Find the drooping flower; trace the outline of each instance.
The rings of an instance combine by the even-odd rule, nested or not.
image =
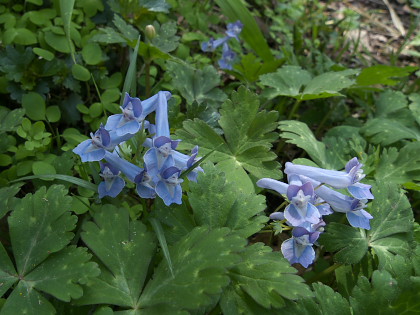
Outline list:
[[[77,147],[73,149],[73,152],[81,157],[82,162],[101,161],[104,157],[106,152],[114,150],[117,145],[126,140],[130,139],[133,135],[127,134],[123,136],[118,136],[115,131],[108,131],[101,125],[99,129],[95,133],[91,133],[91,139],[81,142]]]
[[[198,153],[198,146],[197,146],[193,148],[191,152],[191,156],[186,155],[177,151],[173,151],[172,155],[174,159],[175,165],[177,167],[183,171],[184,171],[192,167],[195,162],[196,164],[197,160],[196,160]],[[200,166],[196,166],[191,172],[187,174],[187,177],[190,181],[197,182],[198,172],[204,172],[204,171]]]
[[[357,158],[352,158],[346,165],[345,171],[326,170],[326,169],[303,165],[297,165],[290,162],[286,162],[286,167],[284,172],[289,175],[290,174],[304,175],[318,181],[329,185],[334,188],[340,189],[342,188],[346,188],[358,182],[365,177],[361,168],[363,165],[358,162]]]
[[[140,197],[148,199],[155,198],[156,194],[155,187],[156,189],[155,184],[151,177],[148,173],[146,167],[142,172],[135,177],[134,181],[137,185],[136,190]]]
[[[170,165],[173,164],[173,159],[171,155],[165,162],[160,172],[158,181],[156,183],[156,192],[168,207],[171,203],[182,204],[182,189],[180,184],[184,181],[179,177],[181,170],[177,167]]]
[[[300,176],[304,182],[310,182],[313,186],[317,187],[315,191],[316,195],[323,199],[331,206],[334,211],[339,212],[346,213],[347,218],[349,222],[353,227],[357,227],[362,228],[369,230],[370,228],[370,221],[373,217],[366,211],[365,211],[367,199],[360,200],[343,194],[332,189],[324,185],[321,185],[321,183],[310,178],[305,176]]]
[[[227,28],[226,33],[228,37],[234,38],[239,41],[238,35],[240,34],[243,28],[244,24],[240,21],[239,20],[231,24],[230,22],[227,26]]]
[[[218,63],[221,69],[232,70],[233,68],[233,64],[236,57],[236,53],[231,50],[227,44],[226,42],[223,46],[223,50],[222,57],[223,58],[219,59]]]
[[[215,51],[215,49],[225,43],[230,39],[229,36],[228,36],[215,40],[212,38],[210,38],[210,40],[201,44],[201,48],[203,52],[211,52]]]
[[[121,172],[110,164],[108,163],[100,163],[101,172],[100,176],[105,180],[99,184],[98,187],[99,198],[102,198],[106,196],[115,197],[121,192],[125,185],[125,181],[119,176]]]

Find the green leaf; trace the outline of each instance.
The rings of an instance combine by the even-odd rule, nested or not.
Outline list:
[[[118,15],[114,14],[113,22],[116,27],[126,40],[130,41],[134,41],[138,39],[139,35],[139,32],[131,25],[125,22],[125,20]]]
[[[275,161],[276,155],[269,151],[272,142],[277,138],[277,134],[272,132],[276,128],[277,112],[271,112],[259,111],[259,105],[258,96],[241,86],[237,92],[232,92],[232,100],[227,100],[222,106],[220,124],[224,132],[226,140],[219,135],[208,125],[201,120],[184,121],[183,129],[177,131],[177,136],[183,140],[179,147],[191,149],[197,144],[205,155],[210,151],[215,150],[209,158],[210,161],[218,163],[218,168],[224,171],[228,182],[233,183],[245,192],[254,192],[253,181],[247,174],[248,172],[257,178],[268,177],[278,179],[281,175],[279,164]]]
[[[111,205],[105,205],[93,217],[94,222],[88,222],[83,226],[82,239],[95,254],[103,265],[101,268],[102,272],[99,278],[92,278],[87,284],[84,295],[78,302],[78,304],[99,304],[103,303],[135,308],[137,308],[137,301],[144,284],[151,259],[156,248],[156,245],[153,233],[149,232],[144,224],[139,221],[130,221],[128,211],[123,208],[117,208]]]
[[[284,63],[284,59],[279,59],[268,62],[260,62],[255,55],[251,54],[246,54],[248,55],[243,56],[239,64],[234,65],[234,69],[240,73],[240,77],[244,80],[250,82],[254,82],[259,79],[260,75],[275,71],[280,65]]]
[[[418,69],[418,67],[412,66],[401,67],[385,65],[375,65],[362,70],[356,81],[357,85],[364,86],[379,84],[386,85],[395,85],[401,81],[400,78],[407,77],[413,72]]]
[[[230,233],[228,229],[216,229],[209,231],[203,227],[197,227],[174,245],[170,250],[172,260],[174,268],[174,277],[171,277],[166,261],[162,261],[155,271],[153,278],[147,285],[139,301],[139,307],[147,312],[152,312],[163,305],[173,310],[192,310],[209,305],[212,301],[211,297],[222,293],[223,287],[227,286],[230,281],[226,271],[238,262],[239,256],[235,253],[241,250],[246,243],[244,239]]]
[[[167,53],[174,51],[178,47],[179,43],[179,36],[176,36],[177,28],[177,23],[174,21],[170,21],[160,25],[154,22],[154,26],[156,31],[156,37],[153,38],[152,44],[164,52]]]
[[[222,11],[231,21],[235,21],[240,20],[244,25],[243,29],[240,35],[240,38],[243,38],[246,42],[265,62],[269,62],[275,59],[254,17],[243,2],[239,0],[215,0],[216,4],[220,7]]]
[[[264,197],[253,193],[244,193],[233,184],[227,182],[223,173],[211,164],[206,164],[204,168],[204,173],[199,175],[198,183],[191,182],[189,185],[190,191],[188,195],[193,212],[194,220],[198,226],[207,226],[212,229],[222,227],[227,227],[231,229],[241,236],[246,238],[259,231],[268,219],[262,213],[266,206]]]
[[[256,303],[265,308],[282,308],[285,304],[284,298],[294,300],[303,297],[312,296],[312,293],[301,277],[295,275],[296,271],[290,264],[279,252],[273,252],[271,248],[260,243],[257,243],[246,248],[241,254],[242,261],[238,263],[228,272],[231,279],[230,290],[234,290],[236,298],[232,300],[230,296],[223,295],[220,303],[223,312],[227,312],[233,306],[229,305],[234,302],[239,308],[241,304],[241,296],[245,296],[249,295]],[[233,314],[239,314],[240,310],[236,310]]]
[[[392,183],[401,184],[415,180],[420,180],[420,142],[412,142],[399,149],[393,147],[388,149],[384,149],[376,169],[375,178],[379,180],[386,181]]]
[[[47,44],[55,50],[62,53],[71,53],[73,46],[72,44],[68,42],[67,38],[65,36],[56,34],[50,31],[48,31],[44,33],[44,37]]]
[[[0,220],[8,211],[12,210],[17,200],[17,199],[13,197],[19,192],[20,188],[21,185],[14,185],[12,186],[0,188]]]
[[[162,227],[159,221],[158,222],[155,218],[151,218],[150,221],[153,227],[157,237],[162,250],[165,258],[168,264],[172,277],[174,276],[172,263],[166,240],[166,238]]]
[[[4,132],[11,131],[15,131],[17,128],[22,122],[25,111],[23,108],[15,109],[11,111],[10,112],[7,108],[1,107],[0,108],[0,134]]]
[[[413,214],[406,196],[397,186],[386,182],[378,182],[373,191],[375,198],[368,210],[373,217],[371,221],[371,229],[367,231],[341,224],[335,223],[329,224],[326,228],[326,233],[321,234],[320,239],[320,243],[325,246],[326,250],[333,252],[338,251],[334,256],[334,260],[341,263],[350,264],[354,264],[360,261],[366,253],[369,247],[379,260],[379,269],[383,268],[387,269],[390,261],[394,259],[395,255],[400,255],[408,258],[411,252]]]
[[[61,112],[59,108],[60,107],[53,105],[55,106],[51,106],[47,107],[46,112],[46,117],[49,122],[57,122],[60,120],[61,116]]]
[[[21,45],[32,45],[37,43],[37,39],[36,34],[29,30],[30,29],[22,28],[10,28],[5,31],[3,35],[3,39],[6,45],[12,44],[13,43]]]
[[[74,78],[80,81],[87,81],[89,80],[91,76],[89,70],[84,67],[81,65],[77,64],[73,64],[72,68],[71,70]]]
[[[74,234],[70,232],[75,226],[77,217],[71,215],[71,197],[65,196],[66,192],[63,186],[52,185],[47,191],[44,186],[34,194],[27,194],[17,205],[8,220],[13,253],[18,272],[14,271],[14,267],[1,245],[0,248],[0,282],[10,286],[13,277],[15,282],[20,281],[10,295],[2,309],[2,314],[19,314],[23,312],[30,314],[56,314],[54,307],[39,292],[44,292],[58,299],[69,302],[71,298],[79,298],[83,292],[78,282],[84,282],[90,277],[98,276],[99,270],[95,263],[88,262],[91,256],[84,249],[73,246],[66,247]]]
[[[30,119],[35,120],[43,120],[45,119],[46,107],[44,99],[39,93],[33,92],[29,92],[28,94],[24,94],[22,98],[22,106],[25,110],[25,113]]]
[[[411,128],[407,126],[403,123],[392,119],[379,118],[369,120],[362,129],[362,132],[369,138],[369,142],[376,144],[381,144],[387,146],[404,139],[411,140],[420,140],[420,128]]]
[[[169,11],[170,5],[164,0],[145,0],[141,2],[141,6],[147,9],[152,12],[157,12],[168,13]]]
[[[37,55],[43,58],[48,61],[50,61],[54,59],[54,54],[51,52],[47,50],[36,47],[34,49],[33,47],[33,52]]]
[[[71,54],[74,62],[76,62],[74,54],[74,47],[72,44],[70,28],[70,26],[75,0],[60,0],[60,8],[61,16],[63,21],[63,25],[69,47],[71,48]]]
[[[220,76],[214,67],[210,66],[206,66],[204,69],[196,69],[187,64],[178,62],[168,61],[167,63],[168,71],[172,79],[172,83],[175,89],[177,89],[186,100],[188,104],[192,104],[195,100],[199,104],[206,102],[213,102],[220,103],[226,100],[226,95],[218,87],[220,84]]]
[[[131,55],[130,62],[124,82],[123,91],[122,89],[120,105],[122,106],[125,97],[125,93],[131,93],[131,95],[135,95],[136,93],[136,67],[138,55],[138,51],[140,43],[140,36],[139,36],[134,50]]]
[[[355,81],[351,77],[355,75],[358,71],[356,70],[347,70],[336,72],[327,72],[312,78],[311,73],[296,66],[285,66],[272,73],[266,74],[261,76],[261,82],[262,84],[273,88],[273,92],[269,94],[271,98],[281,95],[285,96],[289,96],[299,100],[308,100],[322,98],[326,98],[334,96],[341,96],[340,91],[353,85]]]
[[[370,284],[368,279],[362,276],[359,280],[357,285],[352,292],[352,296],[350,299],[350,303],[353,309],[354,314],[376,314],[380,315],[395,314],[390,305],[395,298],[398,297],[398,290],[397,283],[388,272],[375,270],[372,277],[372,281]],[[373,304],[372,301],[376,301]]]
[[[35,176],[36,175],[55,174],[56,174],[56,171],[54,167],[49,163],[42,161],[37,161],[32,164],[32,170]]]
[[[102,60],[102,51],[100,47],[97,43],[88,43],[83,47],[82,52],[82,56],[84,61],[89,65],[95,65],[101,62]]]

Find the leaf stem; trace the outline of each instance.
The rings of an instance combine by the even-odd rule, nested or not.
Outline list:
[[[302,101],[301,99],[300,99],[296,101],[293,106],[288,116],[288,118],[289,120],[293,118],[294,117],[296,113],[299,108]]]

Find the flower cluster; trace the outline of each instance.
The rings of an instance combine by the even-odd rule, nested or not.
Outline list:
[[[295,164],[288,162],[284,171],[288,176],[288,184],[267,178],[260,179],[256,184],[262,188],[272,189],[281,194],[287,196],[289,203],[284,212],[274,212],[269,218],[276,220],[285,220],[288,225],[293,227],[292,237],[282,243],[281,249],[284,256],[292,263],[299,263],[306,268],[313,263],[315,256],[313,246],[322,232],[325,225],[322,217],[330,214],[334,211],[345,213],[350,224],[354,227],[370,229],[370,221],[373,217],[364,209],[368,199],[375,199],[370,190],[371,186],[358,182],[365,177],[361,168],[362,164],[358,162],[357,158],[353,158],[345,165],[345,171],[324,170],[320,168]],[[347,189],[351,196],[345,195],[333,189]]]
[[[182,204],[182,195],[181,182],[183,181],[180,177],[181,172],[192,167],[196,160],[198,152],[198,147],[194,148],[190,157],[175,150],[179,142],[170,139],[167,103],[172,93],[162,91],[142,102],[139,98],[131,97],[126,93],[121,109],[123,113],[110,116],[105,125],[100,127],[95,133],[91,133],[91,139],[83,141],[72,151],[81,157],[82,162],[100,161],[101,172],[100,176],[105,180],[98,186],[99,197],[109,196],[115,197],[121,192],[125,185],[125,180],[121,178],[121,174],[125,175],[127,179],[136,184],[136,190],[141,198],[155,198],[157,194],[167,206],[173,203]],[[144,169],[122,158],[119,153],[118,145],[130,139],[141,130],[146,130],[153,136],[146,139],[142,146],[149,148],[144,157]],[[196,181],[198,171],[203,171],[201,167],[197,167],[187,175],[189,180]],[[151,124],[144,118],[152,112],[156,112],[156,125]]]
[[[227,24],[226,36],[222,38],[215,40],[212,38],[207,42],[202,43],[201,46],[202,51],[207,52],[213,52],[219,46],[223,45],[222,58],[218,62],[219,66],[223,69],[232,70],[232,65],[236,57],[236,53],[231,50],[228,43],[231,38],[234,38],[239,41],[238,35],[242,32],[243,24],[239,20],[234,23]]]

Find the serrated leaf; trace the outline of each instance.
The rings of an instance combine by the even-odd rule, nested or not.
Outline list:
[[[259,231],[268,218],[260,213],[265,209],[265,198],[260,195],[244,193],[233,184],[227,182],[223,173],[211,164],[206,164],[204,168],[204,174],[200,174],[197,183],[191,182],[189,187],[191,191],[187,194],[193,211],[194,221],[200,226],[207,226],[212,229],[222,227],[227,227],[233,230],[237,234],[246,238]]]
[[[407,77],[413,72],[418,69],[418,67],[410,66],[405,67],[401,67],[385,65],[375,65],[362,70],[356,81],[359,86],[365,86],[377,84],[388,85],[395,85],[400,82],[400,79],[395,79],[398,78]]]
[[[367,137],[369,137],[369,141],[375,144],[381,144],[387,146],[404,139],[411,140],[420,140],[420,128],[411,128],[396,120],[390,119],[381,118],[369,120],[362,130]]]
[[[311,296],[312,294],[308,286],[303,283],[303,279],[296,275],[296,271],[282,256],[279,252],[272,252],[271,248],[260,243],[248,247],[241,254],[242,261],[238,263],[230,270],[229,274],[232,280],[230,289],[235,291],[236,295],[241,296],[248,295],[261,306],[265,308],[279,308],[285,305],[284,299],[294,299]],[[228,307],[229,301],[222,295],[221,305],[223,310]]]
[[[399,149],[394,147],[383,150],[379,163],[376,169],[375,178],[378,180],[386,181],[392,183],[401,184],[415,180],[420,180],[420,142],[412,142]]]
[[[320,243],[325,246],[326,250],[333,252],[339,251],[334,255],[334,260],[341,263],[350,264],[354,264],[359,262],[367,252],[369,247],[378,258],[380,269],[388,269],[389,263],[396,255],[400,255],[404,257],[409,257],[411,251],[413,215],[408,200],[404,193],[395,185],[379,181],[372,191],[375,197],[370,208],[368,209],[373,218],[371,221],[371,230],[366,231],[362,229],[354,228],[346,225],[335,223],[329,224],[326,228],[326,233],[321,234]]]
[[[177,25],[175,21],[170,21],[160,25],[156,23],[154,25],[156,32],[156,36],[152,40],[152,44],[158,48],[163,52],[168,53],[174,50],[178,47],[180,37],[176,35],[177,29]]]
[[[211,296],[218,295],[230,281],[226,271],[238,262],[239,257],[235,252],[240,251],[246,243],[244,239],[234,234],[230,234],[230,230],[226,228],[209,231],[204,227],[197,227],[169,249],[174,267],[174,277],[171,277],[166,261],[161,262],[155,271],[154,277],[147,285],[139,301],[139,307],[152,311],[157,307],[164,305],[174,310],[193,310],[211,303]]]
[[[8,211],[12,210],[17,201],[17,200],[18,199],[13,197],[19,192],[20,188],[21,185],[14,185],[12,186],[0,188],[0,220]]]
[[[123,36],[125,38],[129,41],[135,41],[139,36],[139,32],[131,25],[126,22],[123,18],[116,14],[114,14],[113,22],[119,31]]]
[[[299,100],[308,100],[322,98],[326,98],[334,96],[341,96],[340,91],[353,85],[355,81],[351,77],[358,73],[358,71],[349,69],[347,70],[336,72],[327,72],[317,76],[313,77],[308,71],[304,70],[297,66],[285,66],[272,73],[261,76],[261,83],[274,89],[270,96],[272,98],[282,95],[285,96],[289,96]]]
[[[375,270],[372,277],[372,281],[370,284],[368,279],[364,277],[359,278],[358,284],[353,290],[352,295],[350,299],[350,303],[353,309],[354,314],[379,314],[377,315],[395,314],[395,312],[391,309],[390,304],[398,295],[398,290],[397,283],[387,271],[381,271]],[[375,300],[375,304],[371,302]]]
[[[96,276],[100,273],[95,263],[88,262],[91,256],[84,249],[73,246],[66,247],[73,235],[70,231],[74,228],[77,218],[70,215],[71,197],[65,196],[66,192],[63,186],[52,185],[47,191],[44,186],[34,194],[27,194],[17,205],[8,220],[13,254],[18,272],[16,272],[14,266],[1,245],[0,248],[0,282],[2,286],[0,293],[4,294],[13,282],[18,282],[1,310],[1,314],[55,314],[56,312],[53,306],[40,292],[44,292],[55,297],[60,300],[69,302],[71,298],[79,298],[82,294],[82,289],[78,283],[85,282],[87,278]]]
[[[70,232],[75,226],[78,217],[70,215],[71,197],[65,196],[66,192],[63,186],[53,185],[47,191],[44,186],[34,194],[27,194],[16,207],[8,219],[12,246],[19,275],[25,275],[32,270],[52,253],[58,252],[66,246],[74,234]]]
[[[187,64],[178,62],[168,61],[167,64],[168,70],[172,78],[172,83],[175,89],[177,89],[186,100],[188,104],[192,104],[195,100],[199,105],[203,102],[214,102],[221,103],[226,100],[226,95],[218,87],[220,84],[220,77],[215,68],[211,66],[207,66],[202,69],[196,69]]]
[[[169,11],[170,5],[164,0],[145,0],[141,2],[141,6],[148,9],[149,11],[156,12],[168,13]]]
[[[0,110],[0,134],[4,132],[13,131],[15,131],[17,128],[22,122],[25,111],[23,108],[15,109],[11,111],[7,110],[7,109],[2,107]]]
[[[218,167],[222,167],[228,181],[233,183],[245,191],[254,192],[253,180],[246,175],[246,171],[257,178],[268,177],[278,179],[281,175],[275,153],[269,151],[272,142],[277,138],[277,134],[272,132],[276,128],[277,112],[259,111],[258,96],[241,86],[237,92],[232,92],[232,99],[225,102],[222,106],[222,115],[220,123],[226,136],[226,140],[205,123],[199,120],[185,121],[182,129],[177,131],[177,136],[183,140],[179,148],[191,148],[198,144],[204,155],[213,150],[216,151],[209,157],[210,161],[218,163]]]
[[[129,221],[129,212],[123,208],[117,208],[111,205],[106,205],[99,210],[93,217],[94,222],[87,222],[83,227],[84,232],[80,233],[83,240],[103,264],[101,276],[99,278],[91,279],[87,284],[84,295],[78,302],[78,304],[98,304],[103,303],[135,308],[138,306],[137,301],[143,287],[149,265],[156,247],[156,243],[153,234],[147,230],[146,226],[139,221]]]

